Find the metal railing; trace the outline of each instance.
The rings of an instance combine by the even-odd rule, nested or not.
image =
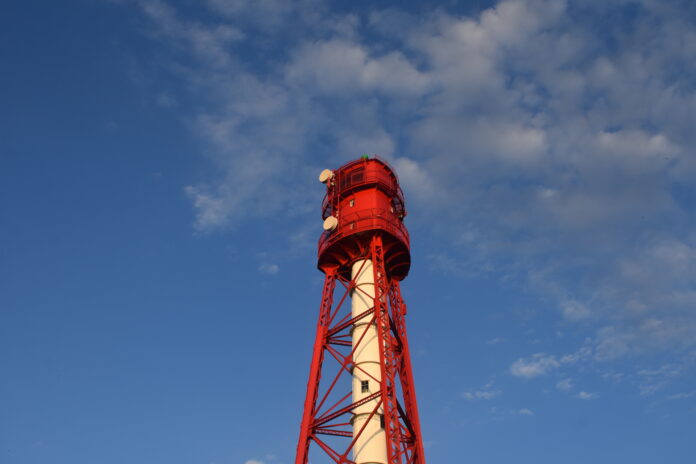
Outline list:
[[[327,248],[341,239],[350,235],[369,230],[381,229],[389,233],[409,246],[410,242],[410,237],[406,228],[402,221],[397,218],[394,214],[381,209],[374,208],[353,212],[342,217],[339,217],[339,225],[335,230],[324,232],[320,237],[318,246],[320,255]]]

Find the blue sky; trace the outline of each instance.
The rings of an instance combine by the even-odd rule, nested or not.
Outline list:
[[[396,167],[406,195],[413,252],[413,270],[402,286],[409,307],[408,324],[428,462],[547,463],[692,463],[696,412],[696,151],[696,7],[688,1],[508,0],[497,2],[411,2],[84,0],[63,4],[37,0],[0,6],[0,175],[0,462],[11,464],[282,464],[293,462],[322,279],[315,267],[316,240],[321,230],[319,170],[336,167],[364,153],[379,153]]]

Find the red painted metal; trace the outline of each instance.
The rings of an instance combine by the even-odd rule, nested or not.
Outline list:
[[[425,464],[415,391],[405,324],[406,307],[401,296],[399,283],[408,273],[410,266],[410,251],[409,236],[403,221],[406,214],[403,195],[393,170],[384,160],[373,158],[354,161],[339,168],[327,183],[327,194],[322,205],[322,218],[332,215],[338,219],[338,228],[322,235],[319,241],[318,267],[325,273],[325,277],[295,464],[334,462],[338,464],[357,464],[352,459],[352,449],[370,419],[381,410],[383,416],[389,464]],[[376,325],[379,339],[381,382],[352,362],[353,355],[360,346],[366,333],[354,344],[351,338],[351,329],[360,320]],[[351,267],[356,261],[370,259],[373,264],[375,294],[373,307],[354,317],[347,302],[352,291],[362,291],[351,279]],[[352,403],[352,374],[356,368],[370,377],[381,386],[375,393]],[[377,399],[369,418],[358,432],[352,430],[353,409]],[[340,298],[334,299],[338,282],[343,293]]]
[[[332,215],[338,219],[338,226],[335,230],[323,233],[319,240],[318,251],[318,267],[326,273],[328,269],[335,268],[346,278],[350,278],[350,265],[356,260],[368,254],[370,245],[370,236],[379,232],[383,237],[385,265],[392,279],[401,280],[407,276],[410,266],[410,240],[408,232],[403,222],[406,213],[403,194],[394,171],[385,161],[377,158],[356,160],[345,165],[334,172],[334,176],[327,184],[327,193],[322,204],[322,219]]]

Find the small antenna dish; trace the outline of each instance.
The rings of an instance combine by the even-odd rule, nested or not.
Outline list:
[[[337,218],[333,216],[329,216],[324,220],[323,227],[325,231],[333,231],[338,225],[338,220]]]
[[[319,177],[319,181],[323,183],[325,183],[335,176],[334,175],[333,171],[332,171],[328,169],[324,169],[320,174]]]

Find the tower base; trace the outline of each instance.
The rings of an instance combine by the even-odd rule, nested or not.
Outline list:
[[[308,464],[311,457],[314,464],[331,459],[327,462],[361,464],[425,464],[405,322],[406,307],[400,293],[399,281],[387,275],[385,268],[385,252],[380,232],[371,236],[364,252],[352,260],[347,279],[345,267],[325,269],[325,278],[295,464]],[[345,302],[351,295],[351,309]],[[337,283],[343,291],[336,292]]]

